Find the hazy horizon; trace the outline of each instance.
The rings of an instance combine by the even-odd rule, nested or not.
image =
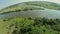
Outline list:
[[[32,0],[0,0],[0,9],[2,9],[8,6],[19,3],[23,2],[32,1]],[[46,1],[51,2],[60,3],[60,0],[33,0],[34,1]]]

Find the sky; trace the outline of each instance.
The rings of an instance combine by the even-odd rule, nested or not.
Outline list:
[[[2,9],[8,6],[19,3],[23,2],[32,1],[47,1],[51,2],[60,3],[60,0],[0,0],[0,9]]]

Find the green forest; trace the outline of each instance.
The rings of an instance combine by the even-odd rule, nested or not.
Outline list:
[[[60,34],[60,20],[58,19],[54,19],[42,18],[30,18],[32,17],[26,18],[21,18],[17,17],[19,18],[12,18],[4,19],[0,19],[0,23],[1,21],[4,22],[6,24],[5,27],[5,29],[8,29],[7,31],[5,30],[5,33],[8,34]],[[11,24],[8,26],[7,28],[7,24]]]

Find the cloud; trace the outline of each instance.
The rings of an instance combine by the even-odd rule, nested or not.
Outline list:
[[[45,0],[48,1],[58,3],[60,3],[60,0]]]

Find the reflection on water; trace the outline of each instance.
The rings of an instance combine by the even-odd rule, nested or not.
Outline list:
[[[4,18],[7,17],[5,18],[10,17],[40,17],[53,18],[59,18],[60,20],[60,11],[56,10],[47,9],[43,10],[39,10],[27,11],[15,12],[10,13],[6,14],[0,15],[0,18]]]

